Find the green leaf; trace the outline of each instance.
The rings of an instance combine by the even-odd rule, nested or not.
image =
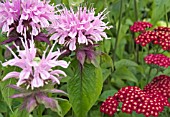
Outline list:
[[[4,117],[3,116],[0,112],[0,117]]]
[[[12,101],[12,98],[9,98],[10,96],[14,94],[15,90],[11,89],[12,88],[6,87],[10,84],[12,84],[13,80],[14,79],[10,79],[6,81],[0,83],[0,87],[2,95],[2,96],[4,100],[7,104],[11,110],[12,111],[11,105]]]
[[[102,85],[103,81],[101,69],[99,68],[95,68],[93,65],[89,64],[85,64],[82,71],[80,69],[78,65],[73,67],[75,68],[75,70],[74,77],[69,80],[68,85],[68,89],[69,99],[72,106],[74,112],[77,117],[86,117],[87,115],[87,113],[94,104],[98,98],[100,94],[102,89]]]
[[[101,56],[101,62],[100,60],[101,66],[102,68],[106,68],[111,67],[113,70],[113,63],[112,59],[108,54],[104,53],[102,53]]]
[[[62,0],[62,3],[67,6],[69,6],[69,1],[67,0]]]
[[[4,112],[3,113],[7,112],[7,105],[2,101],[0,101],[0,112]]]
[[[30,117],[30,114],[25,110],[22,111],[18,109],[17,109],[12,113],[10,113],[10,117]]]
[[[111,69],[102,69],[103,79],[104,82],[109,76],[110,74],[111,76]]]
[[[44,115],[41,117],[53,117],[50,115]]]
[[[104,48],[106,53],[108,54],[110,52],[111,46],[111,40],[105,40],[104,43]]]
[[[138,83],[138,80],[137,79],[131,71],[129,71],[129,69],[125,67],[121,67],[117,69],[116,70],[113,74],[113,78],[114,77],[118,79],[123,79],[128,81],[132,81],[133,82]]]
[[[117,94],[117,90],[115,89],[111,89],[113,90],[107,90],[102,93],[99,99],[100,101],[104,101],[105,100],[110,96],[113,96],[116,92]]]
[[[51,3],[58,4],[62,3],[61,2],[61,0],[51,0]]]
[[[127,84],[125,84],[125,83],[122,79],[116,78],[115,79],[113,78],[112,77],[111,81],[114,85],[115,86],[119,88],[121,88],[127,86]]]
[[[159,19],[160,21],[160,17],[161,19],[166,13],[170,11],[170,3],[169,5],[170,1],[170,0],[155,0],[153,1],[152,12],[151,19],[153,24],[155,24]],[[166,12],[165,10],[166,8]]]
[[[88,115],[88,117],[101,117],[101,113],[102,114],[99,110],[100,110],[99,106],[97,109],[93,110],[90,111]]]
[[[142,114],[139,114],[135,112],[132,112],[132,117],[146,117]]]
[[[85,1],[83,0],[69,0],[69,5],[72,6],[78,6],[83,2]]]
[[[127,113],[120,112],[118,115],[120,116],[118,117],[131,117],[131,114],[127,114]]]
[[[119,9],[120,11],[121,1],[119,0],[114,0],[111,6],[110,7],[110,11],[112,11],[110,14],[114,16],[115,21],[117,21],[119,17],[120,14]],[[124,12],[124,7],[123,10]],[[113,12],[116,11],[118,12]]]
[[[66,115],[69,110],[70,110],[71,106],[71,105],[68,100],[63,99],[61,100],[57,99],[60,106],[62,110],[62,114],[64,117],[65,113]]]
[[[124,66],[129,67],[138,67],[138,64],[136,62],[126,59],[122,59],[117,62],[115,62],[115,68],[117,69]]]

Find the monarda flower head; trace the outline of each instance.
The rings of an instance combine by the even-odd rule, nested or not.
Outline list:
[[[61,54],[60,50],[52,52],[54,47],[56,43],[54,43],[50,50],[48,54],[47,55],[47,50],[48,48],[45,50],[41,58],[36,56],[37,50],[34,45],[34,41],[33,40],[28,43],[30,43],[30,47],[29,49],[28,44],[25,40],[26,43],[25,44],[22,38],[21,40],[22,44],[24,48],[24,50],[20,50],[19,46],[16,46],[17,50],[19,54],[17,56],[7,45],[6,47],[10,50],[14,57],[14,58],[2,64],[4,66],[10,65],[11,66],[16,66],[22,69],[22,70],[23,71],[19,72],[14,71],[7,74],[3,79],[4,80],[8,79],[9,78],[16,78],[18,79],[17,86],[22,86],[20,85],[24,84],[28,87],[27,88],[31,87],[31,89],[42,87],[49,82],[55,83],[59,84],[60,82],[59,80],[63,77],[61,76],[66,76],[65,72],[61,70],[54,70],[51,68],[58,66],[60,66],[64,68],[67,68],[69,64],[66,61],[62,60],[58,60],[58,58]]]
[[[117,109],[119,102],[122,102],[122,106],[121,108],[122,112],[131,113],[134,111],[139,114],[143,114],[147,117],[152,116],[157,117],[159,114],[159,112],[162,112],[164,108],[164,106],[168,106],[170,105],[167,98],[165,97],[160,93],[155,92],[153,93],[148,93],[135,86],[129,86],[121,89],[113,96],[108,97],[105,102],[103,102],[100,108],[100,111],[111,116],[117,111]]]
[[[20,37],[24,34],[27,33],[27,36],[32,35],[37,37],[33,38],[36,39],[40,41],[44,41],[49,43],[49,42],[46,36],[42,36],[41,31],[43,29],[47,28],[55,16],[54,13],[54,7],[49,4],[49,2],[38,0],[13,0],[11,1],[7,0],[3,3],[0,3],[0,27],[2,30],[2,32],[7,32],[8,40],[4,40],[6,41],[2,44],[11,43],[9,42],[20,40],[19,37]],[[41,34],[41,36],[37,36],[40,34]]]
[[[105,32],[104,31],[111,28],[111,26],[107,26],[108,23],[106,23],[102,20],[104,20],[107,13],[104,14],[105,10],[95,16],[95,13],[94,8],[80,7],[77,8],[77,11],[74,11],[72,8],[68,9],[64,6],[63,5],[63,10],[61,10],[55,20],[50,27],[51,27],[50,32],[50,33],[54,33],[53,34],[50,39],[53,40],[57,40],[59,44],[61,44],[67,47],[68,47],[69,50],[73,51],[80,47],[81,46],[86,45],[93,45],[93,43],[104,40],[103,39],[103,38],[107,39],[108,38]]]

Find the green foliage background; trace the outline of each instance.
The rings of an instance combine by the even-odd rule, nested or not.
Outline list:
[[[113,95],[122,87],[131,85],[132,86],[138,86],[142,88],[155,76],[162,73],[162,72],[145,64],[143,58],[148,54],[147,48],[142,48],[139,46],[135,45],[134,39],[135,35],[130,32],[129,28],[134,22],[138,20],[143,21],[147,21],[151,22],[155,26],[168,26],[170,22],[168,22],[170,14],[170,0],[51,0],[51,3],[57,4],[64,3],[67,7],[72,6],[78,6],[80,3],[91,4],[96,8],[96,14],[106,8],[109,12],[106,19],[106,23],[107,21],[114,27],[107,31],[108,36],[112,39],[103,41],[97,49],[104,52],[98,59],[98,64],[102,67],[96,68],[91,65],[85,65],[85,69],[82,74],[82,79],[79,79],[80,71],[70,68],[74,66],[74,62],[66,72],[69,76],[63,80],[60,89],[64,90],[70,94],[69,99],[63,99],[59,98],[59,104],[62,110],[62,116],[67,117],[107,117],[107,115],[101,114],[99,110],[102,102],[109,96]],[[25,111],[21,111],[18,109],[20,105],[21,101],[20,99],[10,99],[9,96],[14,94],[15,90],[5,87],[10,84],[16,80],[9,80],[4,82],[0,81],[0,117],[60,117],[56,112],[52,112],[50,109],[46,109],[41,104],[33,113],[29,114]],[[128,115],[124,113],[118,111],[115,115],[115,117],[143,117],[143,115],[139,115],[135,113]],[[0,80],[10,71],[17,68],[3,68],[0,63]],[[166,108],[160,116],[161,117],[170,117],[170,109]],[[4,61],[4,46],[0,46],[0,61]],[[168,67],[164,72],[164,74],[170,75],[170,71]],[[0,35],[0,40],[1,42],[6,38],[2,35]],[[86,97],[86,93],[90,93],[90,97]],[[95,73],[90,71],[95,69]],[[69,80],[72,78],[74,80]],[[92,84],[95,82],[97,84]],[[92,89],[90,91],[87,89]],[[169,56],[169,53],[166,54]],[[98,71],[102,71],[102,75],[101,72]]]

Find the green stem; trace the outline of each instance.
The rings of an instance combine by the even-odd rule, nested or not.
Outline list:
[[[168,28],[168,21],[167,10],[166,5],[164,5],[164,9],[166,14],[165,13],[166,25]]]
[[[101,117],[104,117],[104,113],[101,113]]]
[[[146,83],[148,84],[151,78],[150,77],[150,73],[151,75],[152,68],[150,66],[148,74],[148,79],[147,77]]]
[[[72,117],[74,117],[74,112],[72,108]]]
[[[135,21],[138,21],[138,13],[137,10],[138,12],[137,8],[137,4],[136,0],[134,0],[134,11],[135,17]],[[139,63],[139,46],[140,45],[136,44],[136,62]]]
[[[120,0],[120,6],[119,19],[118,27],[117,32],[115,43],[115,44],[114,48],[115,46],[114,51],[114,55],[113,64],[114,62],[116,57],[116,53],[118,42],[119,35],[121,24],[122,16],[122,12],[123,0]]]
[[[137,8],[137,4],[136,0],[134,0],[134,9],[135,17],[135,21],[138,21],[138,13],[137,10],[138,12]]]

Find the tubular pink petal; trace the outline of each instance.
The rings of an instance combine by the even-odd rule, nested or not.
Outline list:
[[[21,73],[17,72],[14,71],[9,73],[3,78],[3,81],[8,79],[11,78],[19,78],[19,74]]]
[[[34,78],[31,82],[31,88],[34,89],[34,87],[38,88],[39,87],[43,87],[44,85],[43,80],[38,77],[36,78]]]
[[[26,82],[27,81],[23,81],[25,80],[20,78],[17,83],[16,85],[18,86],[18,87]]]
[[[11,66],[15,65],[16,61],[15,59],[12,59],[8,61],[3,63],[2,66],[4,66],[11,65]]]
[[[25,70],[22,70],[19,76],[20,78],[24,79],[28,79],[30,75],[30,71],[23,69]]]
[[[59,76],[59,74],[61,74],[65,76],[66,77],[67,76],[64,71],[60,70],[54,70],[51,72],[49,73],[57,76]]]
[[[57,33],[53,34],[50,38],[50,40],[56,40],[62,35],[60,34]]]
[[[28,20],[28,16],[29,18],[28,14],[22,14],[20,19],[23,20]]]
[[[41,20],[40,25],[41,23],[42,28],[50,26],[49,25],[49,23],[46,18],[42,17]]]
[[[82,33],[83,32],[79,31],[78,42],[79,44],[84,43],[85,43],[87,39],[86,38]]]
[[[34,26],[32,26],[32,33],[34,36],[38,35],[38,31],[36,27]]]
[[[66,61],[62,60],[60,60],[55,63],[56,66],[60,66],[64,68],[67,68],[69,65]]]
[[[62,93],[67,95],[67,93],[61,90],[53,89],[49,90],[48,91],[48,92],[55,93]]]
[[[20,94],[15,94],[9,97],[12,98],[23,98],[31,94],[32,93],[18,93]]]
[[[70,50],[73,51],[76,49],[76,42],[74,38],[73,40],[71,40],[69,47]]]
[[[44,80],[45,80],[49,79],[50,75],[50,73],[44,70],[43,69],[40,73],[41,78]]]
[[[2,32],[6,32],[9,31],[9,26],[5,23],[4,23],[2,28]]]
[[[50,78],[52,81],[57,83],[60,84],[60,83],[59,79],[52,75],[50,75]]]

